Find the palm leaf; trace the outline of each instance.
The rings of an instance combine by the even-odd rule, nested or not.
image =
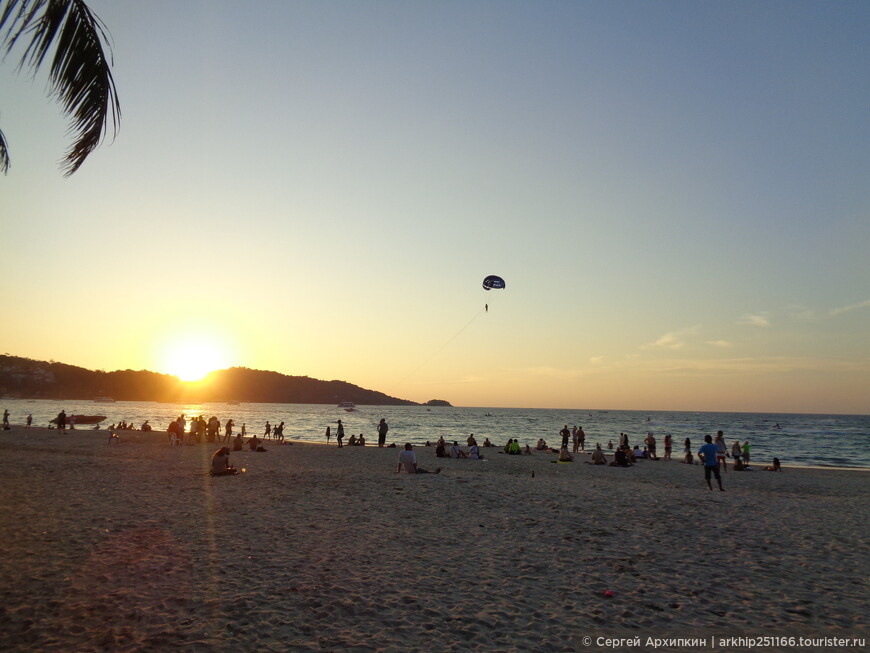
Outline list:
[[[3,134],[0,130],[0,170],[5,174],[8,170],[10,163],[8,152],[8,147]]]
[[[105,136],[110,118],[113,126],[113,134],[117,134],[120,120],[120,106],[108,59],[102,45],[109,40],[104,25],[82,0],[7,0],[0,16],[0,43],[5,42],[7,54],[23,36],[30,38],[19,63],[20,68],[29,67],[36,72],[54,47],[49,76],[52,92],[60,102],[66,115],[71,117],[70,133],[75,139],[62,164],[65,177],[73,174],[99,145]],[[8,23],[7,32],[1,32]]]

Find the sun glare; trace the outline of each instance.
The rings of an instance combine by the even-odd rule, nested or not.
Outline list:
[[[225,355],[214,345],[204,342],[186,342],[171,349],[167,356],[167,373],[177,376],[182,380],[190,382],[200,380],[211,372],[228,366]]]

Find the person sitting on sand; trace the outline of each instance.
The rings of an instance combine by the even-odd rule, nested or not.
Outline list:
[[[249,446],[251,451],[260,452],[265,452],[266,450],[261,446],[262,440],[255,435],[254,435],[249,442]]]
[[[458,446],[458,441],[454,441],[452,448],[451,446],[450,455],[451,457],[459,459],[467,459],[468,455]]]
[[[684,455],[683,463],[688,464],[694,464],[693,454],[690,452],[686,452],[685,457]]]
[[[595,450],[592,454],[592,464],[597,465],[606,465],[607,463],[605,456],[601,447],[598,443]]]
[[[483,447],[492,447],[494,446],[491,442],[488,437],[484,439]]]
[[[742,460],[738,458],[739,459],[735,459],[733,467],[734,472],[735,471],[744,471],[746,470],[746,466],[742,463]]]
[[[616,448],[614,456],[614,460],[610,464],[610,466],[618,466],[627,467],[631,465],[626,454],[626,449],[620,448]]]
[[[410,474],[426,474],[431,473],[438,474],[441,470],[440,466],[433,473],[417,466],[416,455],[411,444],[407,442],[404,446],[404,450],[399,453],[397,465],[396,473],[404,472]]]
[[[573,462],[573,457],[568,450],[567,444],[564,444],[559,452],[559,456],[558,461],[563,463],[568,462]]]
[[[532,451],[529,445],[527,444],[523,450],[523,454],[526,455],[532,455]]]
[[[443,437],[444,436],[440,437],[436,444],[436,446],[441,446],[446,448],[446,443]]]
[[[348,441],[348,445],[351,446],[355,446],[357,443],[357,439],[355,434],[352,434],[349,439]]]
[[[547,445],[544,439],[540,437],[536,445],[536,449],[546,451],[547,449]]]
[[[244,440],[240,432],[233,441],[233,451],[239,451],[243,450]]]
[[[513,439],[511,443],[508,451],[509,455],[521,455],[521,447],[517,439]]]
[[[357,441],[358,446],[365,446],[366,442],[365,436],[361,433],[358,438]]]
[[[436,457],[443,458],[449,457],[445,447],[443,441],[439,441],[438,445],[436,446],[435,451]]]
[[[474,437],[473,433],[468,436],[467,441],[467,446],[471,447],[477,445],[477,443]]]
[[[504,448],[504,453],[509,454],[513,442],[512,438],[507,441],[507,442]]]
[[[640,449],[638,445],[635,445],[635,446],[632,452],[635,459],[641,459],[646,458],[645,450],[643,453]]]
[[[229,464],[230,449],[227,447],[222,447],[214,453],[212,460],[210,473],[212,476],[229,475],[234,475],[239,472],[234,467]]]
[[[777,457],[773,457],[772,465],[763,467],[763,471],[775,471],[777,472],[782,471],[780,461]]]
[[[480,454],[479,447],[475,442],[470,448],[467,458],[475,460],[479,460],[484,457]]]

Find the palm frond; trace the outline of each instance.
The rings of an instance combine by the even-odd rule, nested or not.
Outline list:
[[[120,106],[110,68],[111,62],[105,53],[103,44],[109,41],[104,25],[82,0],[7,0],[0,16],[0,39],[5,42],[7,54],[23,36],[31,37],[18,66],[38,70],[50,52],[54,48],[49,77],[52,92],[59,100],[65,113],[73,119],[69,131],[75,139],[62,164],[65,177],[73,174],[99,145],[105,136],[109,119],[116,135],[120,122]],[[7,32],[3,33],[3,27],[8,24]]]
[[[7,173],[10,166],[10,161],[8,153],[8,147],[3,134],[0,130],[0,172]]]

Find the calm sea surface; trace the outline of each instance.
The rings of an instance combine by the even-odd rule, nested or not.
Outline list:
[[[664,436],[669,433],[674,437],[674,456],[682,456],[684,438],[691,438],[693,453],[703,442],[703,436],[723,429],[729,450],[734,440],[750,441],[753,463],[768,463],[775,455],[785,464],[808,466],[829,466],[870,468],[870,416],[737,413],[525,409],[359,406],[352,413],[331,405],[285,404],[170,404],[143,402],[100,403],[87,401],[2,400],[13,424],[23,424],[28,414],[33,414],[33,427],[44,427],[63,409],[69,414],[106,415],[102,428],[121,421],[133,422],[138,427],[147,419],[154,429],[165,430],[170,421],[183,413],[188,419],[193,416],[216,417],[223,423],[232,417],[236,433],[244,422],[249,434],[262,434],[267,420],[274,425],[283,421],[285,438],[323,443],[326,426],[331,426],[334,434],[337,419],[344,421],[346,435],[364,433],[369,443],[377,441],[376,426],[380,418],[385,418],[390,428],[388,442],[421,444],[439,439],[463,441],[473,432],[480,443],[486,437],[501,446],[511,437],[532,445],[542,436],[551,446],[560,442],[558,432],[564,426],[582,426],[586,434],[587,449],[599,443],[606,448],[609,441],[617,442],[620,432],[628,433],[631,444],[641,444],[648,430],[655,434],[661,456]]]

